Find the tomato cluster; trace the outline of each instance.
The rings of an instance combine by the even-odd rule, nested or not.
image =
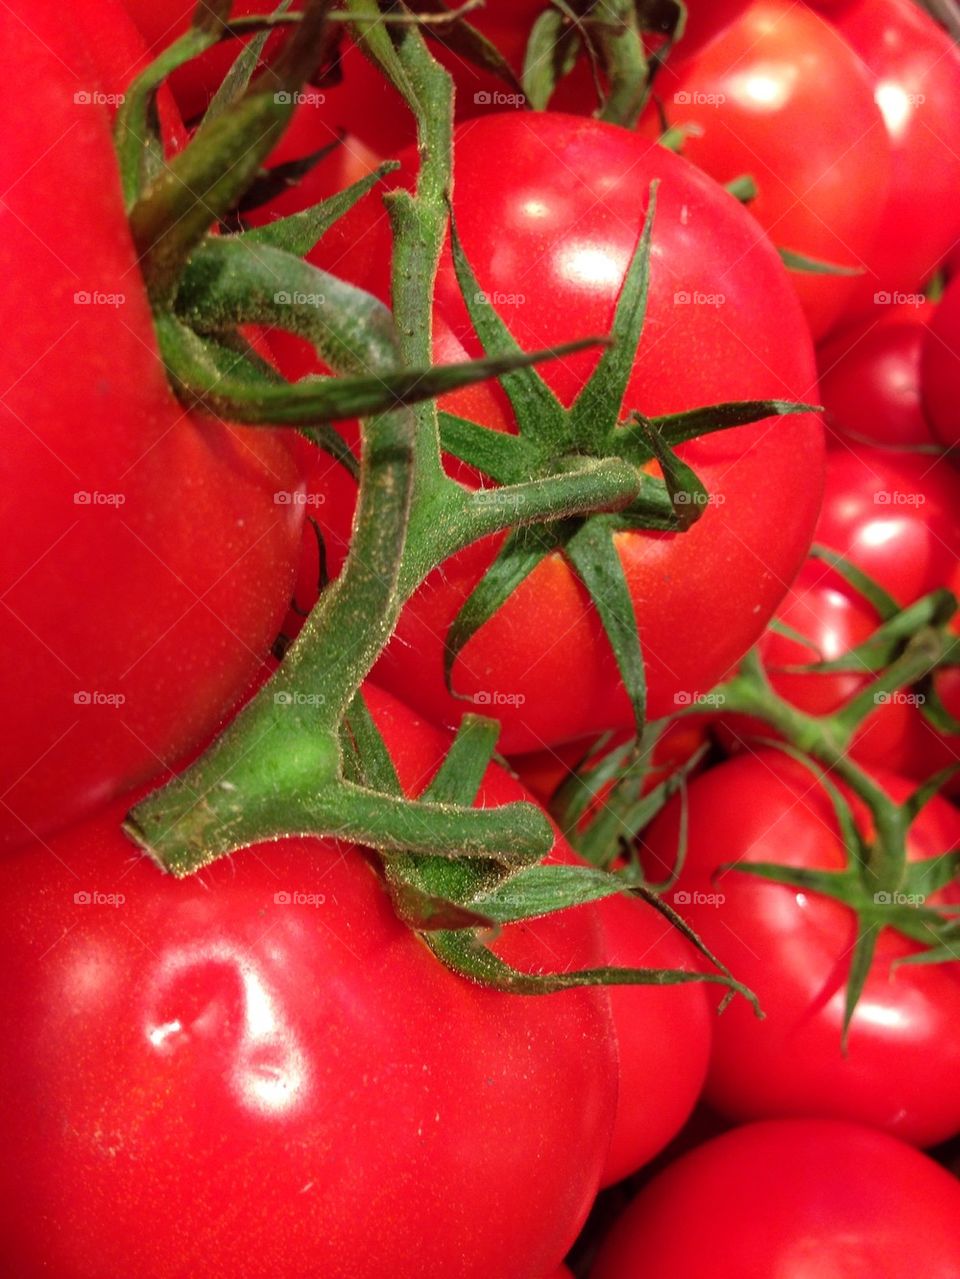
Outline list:
[[[704,1279],[960,1279],[960,614],[960,50],[916,0],[516,3],[423,5],[85,0],[66,9],[11,0],[0,13],[7,57],[0,87],[4,450],[0,554],[0,957],[0,1271],[30,1279],[308,1279]]]

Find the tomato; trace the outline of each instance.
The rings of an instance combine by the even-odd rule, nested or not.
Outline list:
[[[748,207],[775,244],[813,258],[857,270],[873,244],[890,178],[890,148],[867,70],[824,18],[788,0],[755,0],[742,15],[695,57],[664,69],[656,84],[671,124],[690,128],[682,152],[723,184],[749,172],[759,191]],[[842,314],[856,282],[852,276],[790,272],[815,337],[824,335]],[[649,116],[659,129],[659,114],[651,109]]]
[[[800,709],[813,715],[829,715],[865,687],[873,677],[866,672],[806,673],[790,672],[787,667],[839,658],[868,639],[881,623],[873,607],[821,561],[809,560],[798,577],[777,613],[777,619],[810,640],[809,646],[769,629],[758,645],[769,679],[776,692]],[[960,754],[960,735],[941,735],[921,713],[923,693],[909,687],[883,696],[873,711],[863,720],[851,743],[849,755],[863,764],[884,767],[922,780],[955,762]],[[724,718],[722,739],[741,744],[744,737],[770,737],[771,729],[761,721],[742,716]],[[960,671],[950,667],[935,675],[935,688],[949,712],[960,716]]]
[[[948,447],[960,444],[960,342],[960,288],[958,277],[954,277],[947,288],[923,342],[921,361],[921,375],[923,404],[934,430],[941,441]]]
[[[91,3],[74,6],[69,17],[30,6],[28,32],[12,6],[0,18],[17,54],[0,88],[8,146],[4,149],[3,296],[4,451],[0,481],[4,511],[0,556],[0,701],[5,711],[0,758],[0,843],[14,842],[68,823],[176,760],[212,731],[249,683],[275,635],[291,590],[303,519],[300,455],[279,431],[241,429],[185,410],[174,397],[158,355],[151,314],[125,219],[101,82],[118,92],[116,81],[98,79],[97,56],[107,9]],[[126,73],[134,72],[143,47],[127,44]],[[67,210],[58,194],[71,190]]]
[[[5,1139],[0,1168],[0,1256],[18,1276],[188,1278],[201,1270],[213,1279],[322,1275],[377,1279],[404,1264],[453,1279],[527,1279],[558,1264],[587,1214],[605,1158],[615,1100],[615,1047],[605,993],[587,989],[535,998],[494,993],[450,973],[396,917],[378,874],[358,849],[302,837],[247,849],[183,881],[161,874],[120,836],[117,808],[51,843],[12,853],[0,866],[7,982],[0,1006],[0,1108]],[[592,912],[579,910],[503,930],[497,951],[521,968],[538,971],[596,963],[601,954]],[[373,688],[366,695],[406,788],[419,792],[442,759],[447,739]],[[523,797],[522,788],[493,766],[483,781],[481,803],[491,805]]]
[[[650,180],[659,180],[647,318],[620,416],[636,406],[649,415],[723,401],[776,395],[802,401],[816,394],[808,332],[783,268],[744,210],[693,165],[625,130],[578,118],[543,114],[535,121],[514,114],[461,125],[456,133],[454,205],[460,236],[483,291],[505,301],[498,309],[522,346],[530,349],[609,329],[624,272],[635,245]],[[821,427],[813,416],[796,415],[695,440],[680,450],[714,497],[700,520],[684,535],[619,534],[618,549],[637,612],[646,662],[651,717],[657,717],[714,683],[757,637],[805,553],[819,501]],[[543,561],[461,651],[452,671],[455,690],[477,702],[495,695],[504,728],[500,746],[507,754],[534,750],[630,723],[630,709],[599,619],[565,560],[557,554]],[[411,599],[376,676],[438,722],[458,722],[464,703],[446,693],[442,637],[496,552],[501,539],[491,537],[447,561]],[[319,246],[317,261],[384,295],[388,287],[389,242],[377,201],[369,199],[336,226]],[[438,280],[436,310],[471,356],[481,353],[457,286],[450,257],[445,253]],[[541,376],[564,404],[572,402],[597,362],[589,352],[542,365]],[[475,420],[500,430],[500,403]],[[410,182],[415,158],[406,153],[400,178]],[[776,323],[758,324],[759,314],[777,315]]]
[[[824,501],[814,540],[840,553],[884,587],[903,606],[952,581],[960,553],[960,481],[947,462],[936,457],[852,446],[828,453]]]
[[[917,317],[878,322],[872,317],[843,328],[817,350],[820,373],[820,402],[824,405],[827,427],[837,432],[868,443],[883,446],[929,445],[934,439],[921,402],[920,369],[921,351],[929,320],[927,312],[936,310],[933,306],[918,308]]]
[[[893,171],[875,242],[864,258],[869,272],[856,284],[850,310],[872,311],[874,303],[916,294],[960,234],[960,212],[955,195],[960,187],[960,54],[948,34],[912,0],[856,0],[833,17],[839,31],[872,73],[876,103],[883,114],[892,147]]]
[[[684,1126],[702,1090],[709,1060],[713,1017],[704,984],[610,988],[608,992],[616,1031],[620,1062],[618,1102],[611,1143],[602,1178],[604,1186],[619,1181],[653,1158]],[[692,950],[679,931],[648,903],[618,895],[598,903],[606,964],[613,966],[696,970]]]
[[[846,864],[838,823],[827,792],[805,765],[773,749],[733,758],[693,780],[686,792],[687,852],[677,884],[667,897],[730,970],[757,994],[767,1019],[760,1021],[746,1004],[736,1000],[716,1023],[705,1099],[723,1113],[738,1119],[800,1115],[846,1118],[874,1124],[918,1145],[930,1145],[960,1130],[960,1099],[955,1084],[960,1064],[960,964],[897,966],[897,961],[917,951],[917,944],[889,929],[881,931],[871,972],[852,1019],[846,1053],[840,1049],[846,977],[858,923],[849,908],[835,900],[737,871],[736,863],[767,862],[837,871]],[[934,797],[914,822],[907,843],[911,860],[933,857],[958,846],[960,813],[943,797]],[[676,859],[682,814],[678,796],[656,818],[643,837],[642,856],[655,878]],[[876,774],[882,786],[899,802],[914,785],[892,774]],[[930,900],[960,901],[960,887],[955,883]],[[861,829],[866,829],[864,813],[853,805]]]
[[[840,1122],[794,1120],[752,1124],[724,1134],[677,1160],[646,1185],[621,1216],[602,1245],[590,1279],[773,1279],[909,1279],[919,1274],[928,1279],[951,1279],[960,1272],[960,1242],[955,1225],[960,1214],[960,1183],[931,1159],[879,1132]]]

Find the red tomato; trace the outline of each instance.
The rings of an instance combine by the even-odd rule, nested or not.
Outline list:
[[[845,1118],[871,1123],[919,1145],[930,1145],[960,1130],[960,1096],[955,1085],[960,1063],[960,963],[896,966],[896,961],[917,951],[917,944],[888,928],[881,933],[872,969],[852,1020],[846,1054],[840,1049],[846,978],[857,922],[849,908],[833,899],[742,873],[728,863],[769,862],[837,871],[847,864],[837,822],[828,794],[804,765],[770,748],[735,757],[693,780],[687,791],[687,853],[677,885],[668,898],[731,971],[757,994],[767,1019],[760,1021],[746,1005],[729,1007],[716,1024],[705,1098],[722,1113],[740,1119],[801,1115]],[[946,799],[935,797],[911,827],[907,853],[912,860],[933,857],[958,846],[960,814]],[[682,814],[678,796],[653,822],[643,837],[643,856],[655,878],[676,859]],[[905,799],[914,785],[892,774],[877,777],[895,800]],[[960,901],[960,886],[954,884],[931,900]],[[863,812],[854,806],[861,829],[867,829]]]
[[[814,715],[831,714],[875,678],[866,672],[791,673],[785,667],[839,658],[866,640],[877,628],[881,620],[869,604],[821,561],[809,560],[778,611],[777,618],[810,640],[809,646],[769,629],[758,645],[773,689],[801,710]],[[849,755],[863,764],[886,768],[922,780],[960,759],[960,735],[940,735],[919,710],[923,694],[910,688],[887,694],[861,724],[851,743]],[[732,715],[723,721],[722,738],[740,745],[746,736],[770,737],[771,729],[761,721]],[[936,689],[949,712],[960,717],[960,671],[952,667],[936,674]]]
[[[660,179],[646,323],[623,406],[654,414],[722,401],[777,395],[800,401],[816,394],[807,330],[782,266],[745,211],[694,166],[627,131],[570,116],[488,117],[458,128],[456,143],[455,208],[459,232],[482,289],[506,301],[499,310],[525,349],[609,330],[627,261],[633,252],[650,180]],[[812,416],[793,416],[696,440],[680,450],[714,497],[701,520],[684,535],[620,534],[618,548],[638,614],[647,667],[651,717],[675,710],[676,700],[710,687],[756,638],[804,555],[819,499],[821,428]],[[565,560],[557,554],[543,562],[461,652],[453,669],[454,687],[475,700],[496,694],[504,726],[501,748],[508,753],[537,749],[630,722],[630,710],[598,618]],[[378,668],[378,678],[439,722],[458,722],[464,703],[445,692],[442,636],[494,555],[500,540],[493,537],[448,560],[413,597]],[[366,202],[320,243],[320,264],[385,293],[389,242],[376,200]],[[455,280],[451,260],[445,255],[438,280],[437,310],[472,356],[480,351]],[[563,403],[571,403],[598,360],[592,351],[542,366],[542,376]],[[479,421],[500,429],[500,408]],[[411,180],[413,156],[405,155],[402,180]],[[777,323],[758,324],[761,314],[777,315]]]
[[[318,1275],[379,1279],[402,1260],[446,1279],[528,1279],[557,1265],[577,1233],[597,1189],[614,1111],[616,1058],[606,996],[592,989],[533,999],[491,992],[450,973],[396,917],[373,864],[356,849],[304,837],[248,849],[181,882],[161,874],[123,839],[115,810],[51,844],[13,853],[0,864],[7,983],[0,1007],[0,1109],[5,1137],[0,1167],[2,1256],[10,1273],[100,1279],[104,1276],[234,1279]],[[575,911],[504,929],[497,950],[520,968],[540,971],[597,962],[601,955],[592,912]],[[372,688],[367,695],[405,786],[420,791],[441,760],[447,739]],[[482,804],[500,804],[525,794],[502,770],[492,766],[483,782]]]
[[[608,1186],[632,1173],[659,1153],[686,1123],[702,1090],[709,1060],[713,1017],[704,984],[664,986],[611,987],[609,993],[620,1053],[619,1096],[611,1144],[601,1182]],[[599,903],[605,960],[611,966],[696,970],[692,949],[677,929],[646,902],[617,895]]]
[[[817,350],[820,373],[820,402],[824,405],[827,428],[867,443],[894,447],[932,444],[932,433],[921,403],[920,360],[931,307],[921,308],[915,319],[896,319],[881,324],[872,317],[845,327]]]
[[[931,1159],[879,1132],[842,1122],[796,1120],[753,1124],[728,1132],[682,1157],[648,1183],[616,1223],[602,1247],[590,1279],[848,1279],[953,1279],[960,1271],[960,1183]]]
[[[960,554],[960,480],[945,460],[927,455],[900,453],[851,445],[828,453],[823,506],[814,540],[838,552],[882,585],[903,606],[952,581]]]
[[[874,240],[890,179],[890,147],[866,68],[825,19],[791,0],[755,0],[742,16],[697,55],[674,68],[668,63],[657,83],[670,123],[692,128],[683,145],[684,154],[723,184],[748,172],[756,180],[759,194],[747,206],[776,245],[841,266],[860,268]],[[856,277],[790,272],[815,337],[825,334],[842,314],[855,285]]]
[[[875,98],[886,122],[893,153],[892,177],[875,242],[865,259],[869,272],[856,283],[850,310],[871,310],[875,301],[916,294],[960,234],[960,209],[956,198],[960,183],[960,54],[948,34],[912,0],[856,0],[833,18],[840,32],[868,67],[873,77]]]
[[[947,288],[923,342],[921,361],[921,375],[923,404],[934,430],[941,441],[948,447],[960,444],[960,281],[960,277],[955,276]]]
[[[156,349],[151,312],[127,229],[105,103],[118,82],[99,79],[96,56],[106,46],[116,62],[120,46],[103,45],[104,5],[73,5],[70,15],[20,4],[4,8],[0,21],[17,55],[0,85],[5,132],[1,261],[5,282],[0,313],[7,338],[3,347],[3,533],[0,554],[0,703],[5,708],[0,763],[0,844],[22,840],[73,820],[177,759],[212,731],[249,683],[268,649],[289,599],[302,525],[302,475],[293,446],[278,432],[234,428],[211,417],[188,414],[174,397]],[[128,75],[143,51],[126,43]]]

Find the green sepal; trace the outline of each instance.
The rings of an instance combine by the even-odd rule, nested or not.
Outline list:
[[[787,269],[801,273],[847,277],[863,275],[864,271],[863,267],[848,267],[818,259],[778,245],[777,251]]]
[[[826,564],[839,574],[857,593],[873,607],[883,622],[889,621],[900,611],[900,607],[894,598],[878,583],[842,555],[828,547],[815,543],[810,549],[809,556]]]
[[[215,120],[246,92],[271,33],[270,28],[254,33],[250,39],[241,49],[226,75],[217,88],[203,115],[203,124],[210,124]],[[289,10],[292,0],[281,0],[274,11],[273,18],[278,17]],[[227,5],[228,12],[232,5]]]
[[[649,423],[667,446],[674,448],[694,439],[732,428],[753,424],[769,417],[821,412],[819,406],[774,399],[768,400],[727,402],[704,406],[678,413],[661,415],[647,418],[642,415],[634,415],[618,430],[616,447],[633,461],[640,463],[654,456],[644,435],[643,422]]]
[[[741,203],[747,203],[757,198],[759,191],[756,181],[750,173],[740,175],[724,184],[725,190]]]
[[[633,418],[660,467],[679,531],[687,531],[703,514],[709,500],[708,492],[691,467],[684,462],[663,440],[656,428],[640,414],[634,414]]]
[[[567,522],[519,526],[508,534],[497,556],[459,610],[445,637],[444,674],[448,690],[456,695],[452,685],[452,672],[457,656],[470,639],[500,608],[518,587],[546,557],[563,547],[574,531]]]
[[[649,288],[651,239],[656,210],[658,181],[650,184],[645,218],[618,299],[611,332],[612,345],[605,350],[591,376],[578,395],[569,412],[569,427],[574,445],[585,453],[610,447],[635,360],[645,318]]]
[[[491,429],[444,411],[438,413],[441,446],[444,451],[453,455],[501,484],[519,483],[531,477],[539,459],[520,437]]]
[[[578,531],[567,540],[565,547],[567,557],[587,591],[596,610],[614,654],[619,672],[631,704],[638,735],[643,732],[646,714],[646,678],[639,631],[635,611],[615,541],[616,531],[616,517],[593,516],[586,519]]]
[[[521,81],[524,94],[529,105],[537,111],[546,109],[559,81],[573,70],[581,49],[581,41],[574,26],[568,22],[558,8],[550,7],[543,10],[533,23],[525,50]]]

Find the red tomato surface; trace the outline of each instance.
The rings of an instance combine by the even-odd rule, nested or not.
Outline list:
[[[923,404],[932,426],[941,442],[949,447],[960,445],[960,277],[955,276],[948,285],[924,340],[921,358],[921,375]]]
[[[921,401],[920,369],[921,351],[933,306],[916,308],[915,317],[879,322],[872,316],[845,327],[818,348],[817,356],[820,373],[820,403],[824,404],[827,432],[849,436],[858,441],[889,447],[928,445],[935,441]]]
[[[960,235],[960,207],[956,198],[960,185],[960,53],[948,34],[912,0],[857,0],[833,16],[840,33],[867,66],[873,77],[875,99],[884,117],[892,148],[892,175],[875,242],[866,257],[867,273],[856,283],[850,309],[871,311],[878,297],[883,305],[904,295],[916,294]]]
[[[788,667],[840,658],[869,638],[880,624],[880,618],[870,604],[821,561],[809,560],[776,613],[779,620],[811,641],[804,645],[783,634],[768,629],[758,645],[771,685],[783,697],[808,714],[827,715],[838,709],[876,677],[867,670],[824,674],[791,672]],[[960,735],[941,735],[920,712],[924,692],[908,687],[882,696],[875,709],[862,722],[852,740],[849,755],[864,765],[882,767],[923,780],[944,767],[960,762]],[[772,729],[761,721],[742,716],[725,717],[721,732],[724,741],[742,745],[745,737],[770,737]],[[946,667],[935,676],[936,691],[949,712],[960,717],[960,670]]]
[[[960,1095],[955,1087],[960,1064],[960,963],[896,966],[896,961],[917,951],[917,944],[887,928],[879,936],[875,960],[851,1023],[846,1054],[840,1049],[846,977],[857,924],[849,908],[833,899],[739,872],[731,863],[767,862],[839,871],[847,862],[829,795],[807,767],[776,750],[768,749],[735,757],[694,779],[687,790],[687,853],[677,884],[667,898],[734,974],[757,994],[767,1018],[760,1021],[743,1001],[735,1001],[716,1023],[705,1099],[723,1113],[738,1119],[800,1115],[845,1118],[871,1123],[919,1145],[932,1145],[960,1130]],[[911,826],[907,855],[913,860],[934,857],[959,845],[960,814],[946,799],[935,797]],[[676,796],[644,833],[642,855],[654,879],[676,862],[682,807]],[[914,785],[891,774],[876,774],[889,795],[903,801]],[[955,883],[932,900],[960,901],[960,887]]]
[[[949,584],[954,577],[960,552],[960,480],[945,458],[850,445],[828,453],[823,505],[814,540],[840,553],[884,587],[902,606],[913,602],[926,593]]]
[[[106,47],[114,69],[124,46],[102,41],[106,6],[84,3],[69,13],[18,4],[4,8],[0,23],[15,56],[0,84],[7,142],[3,150],[2,267],[2,419],[6,444],[0,472],[4,524],[0,545],[0,703],[5,708],[0,761],[0,845],[43,833],[82,815],[171,763],[211,732],[250,682],[273,638],[289,598],[302,527],[302,474],[291,444],[278,432],[239,428],[185,411],[173,395],[157,352],[149,306],[125,220],[109,125],[110,95],[121,91],[114,72],[100,79],[97,54]],[[127,42],[127,76],[134,71],[143,47]],[[124,35],[121,10],[114,36]]]
[[[617,1222],[602,1247],[590,1279],[786,1279],[954,1279],[960,1272],[960,1183],[931,1159],[881,1133],[847,1123],[795,1120],[752,1124],[724,1134],[677,1160],[644,1187]]]
[[[620,1058],[619,1097],[611,1144],[601,1182],[608,1186],[633,1172],[659,1153],[686,1123],[701,1092],[709,1063],[713,1018],[705,984],[610,987],[609,992]],[[613,966],[696,970],[692,949],[679,931],[648,903],[618,895],[598,903],[606,964]]]
[[[695,57],[666,67],[656,83],[670,124],[690,128],[682,152],[722,184],[749,173],[757,184],[758,194],[747,206],[776,245],[829,263],[861,269],[878,227],[890,178],[890,146],[866,67],[826,20],[790,0],[755,0],[744,13]],[[855,285],[856,277],[790,272],[815,337],[822,337],[842,314]]]
[[[499,116],[459,126],[456,144],[455,212],[461,238],[484,292],[507,300],[498,309],[526,349],[608,330],[652,179],[660,179],[646,324],[620,416],[636,406],[649,415],[723,401],[773,395],[805,401],[817,394],[806,327],[782,266],[745,211],[694,166],[627,131],[580,118],[544,114],[539,117]],[[677,700],[708,689],[757,637],[804,555],[819,500],[821,428],[813,416],[792,416],[695,440],[680,450],[715,497],[698,523],[684,535],[619,534],[618,548],[640,621],[652,718],[674,709]],[[494,698],[505,727],[500,748],[509,753],[541,748],[629,722],[631,713],[598,618],[564,559],[557,554],[543,562],[460,653],[452,673],[456,691],[476,701]],[[438,722],[458,722],[464,703],[445,692],[442,636],[500,544],[492,537],[451,559],[413,596],[376,674]],[[335,227],[319,248],[319,264],[385,294],[390,244],[378,202],[371,198]],[[472,356],[481,353],[445,254],[438,281],[437,310]],[[598,359],[591,351],[542,366],[542,376],[564,404],[572,402]],[[500,430],[501,411],[477,419]],[[406,155],[401,178],[410,182],[414,158]]]
[[[281,1279],[319,1275],[377,1279],[403,1265],[408,1273],[524,1279],[549,1271],[570,1247],[596,1192],[614,1112],[616,1055],[606,996],[592,989],[536,998],[497,994],[455,976],[397,918],[371,862],[356,849],[304,837],[244,850],[183,881],[161,874],[122,838],[117,807],[51,843],[14,852],[0,863],[5,993],[0,1003],[0,1097],[4,1143],[0,1166],[0,1253],[10,1274],[78,1279],[125,1275],[133,1279]],[[596,963],[602,954],[592,912],[576,911],[504,929],[497,951],[523,969],[538,971]],[[366,693],[406,789],[421,790],[443,757],[447,740],[389,697],[371,689]],[[480,801],[490,806],[525,796],[501,769],[490,767]]]

